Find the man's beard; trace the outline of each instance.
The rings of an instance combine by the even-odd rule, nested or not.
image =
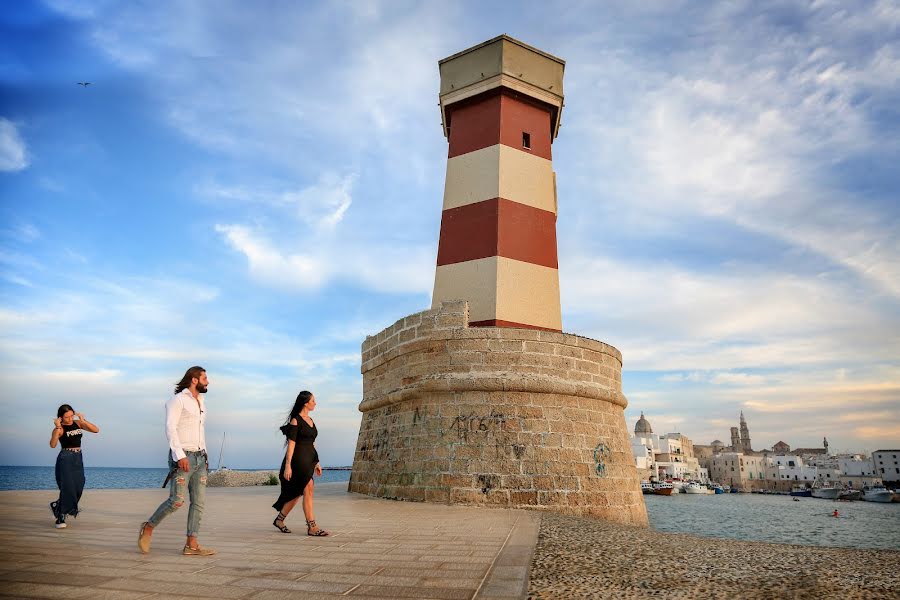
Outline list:
[[[199,393],[206,393],[208,388],[208,386],[200,384],[199,383],[196,387],[196,388]]]

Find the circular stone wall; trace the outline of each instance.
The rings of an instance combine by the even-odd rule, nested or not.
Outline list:
[[[621,392],[621,354],[610,345],[574,335],[526,329],[469,326],[466,302],[444,302],[440,308],[411,315],[364,342],[362,350],[363,400],[359,407],[363,414],[349,487],[349,491],[394,499],[494,505],[596,515],[609,520],[647,526],[647,516],[632,455],[623,410],[627,403]]]

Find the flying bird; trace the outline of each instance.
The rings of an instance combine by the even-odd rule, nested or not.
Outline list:
[[[84,87],[91,85],[91,82],[77,82],[77,85],[80,85]]]

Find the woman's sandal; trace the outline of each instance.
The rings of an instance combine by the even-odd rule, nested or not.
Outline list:
[[[276,518],[273,522],[273,526],[279,529],[282,533],[286,533],[288,534],[293,532],[289,528],[284,525],[284,520],[286,519],[286,515],[283,515],[280,511]],[[281,521],[281,525],[277,524]]]
[[[328,532],[322,529],[317,526],[315,520],[308,520],[306,521],[308,528],[308,536],[326,536],[330,535]]]

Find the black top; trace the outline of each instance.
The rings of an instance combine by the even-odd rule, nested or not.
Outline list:
[[[70,448],[80,448],[82,440],[82,430],[77,421],[69,425],[61,424],[61,426],[64,430],[59,439],[61,447],[65,449]]]
[[[315,440],[317,436],[317,430],[314,423],[311,427],[306,421],[300,418],[297,425],[288,424],[281,427],[280,429],[285,436],[290,440],[294,441],[298,444],[312,444]]]

